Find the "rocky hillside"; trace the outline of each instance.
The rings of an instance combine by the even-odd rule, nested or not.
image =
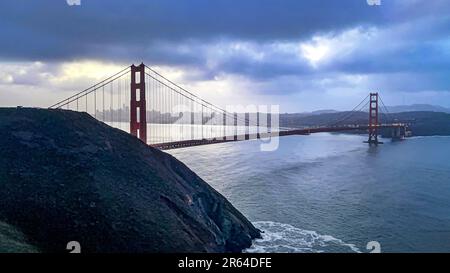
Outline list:
[[[259,231],[221,195],[174,157],[148,146],[126,133],[103,124],[86,114],[60,110],[2,108],[0,112],[0,251],[35,252],[65,252],[68,241],[79,241],[83,252],[238,252],[250,245],[252,239],[260,236]]]

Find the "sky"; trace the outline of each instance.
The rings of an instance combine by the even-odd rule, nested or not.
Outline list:
[[[313,0],[240,0],[81,0],[80,5],[68,5],[67,0],[1,0],[0,8],[0,106],[27,106],[46,107],[87,87],[133,63],[145,63],[184,87],[211,102],[221,106],[254,104],[279,105],[281,112],[301,112],[323,109],[350,110],[372,91],[378,91],[387,105],[426,103],[450,107],[450,2],[446,0],[381,0],[381,5],[368,5],[367,0]]]

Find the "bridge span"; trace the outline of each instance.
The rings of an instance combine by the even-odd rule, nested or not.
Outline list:
[[[260,139],[268,139],[274,137],[302,135],[308,135],[316,133],[335,133],[349,131],[368,131],[371,127],[368,125],[350,125],[346,126],[326,127],[316,127],[297,129],[287,130],[276,132],[259,133],[236,135],[231,135],[220,138],[190,140],[169,142],[152,144],[149,146],[163,150],[167,150],[181,148],[204,145],[240,141]],[[393,138],[402,138],[407,128],[407,124],[401,123],[394,124],[380,124],[376,127],[379,129],[398,129],[404,132],[393,136]],[[378,143],[372,143],[375,144],[381,144],[382,142],[378,141]]]
[[[390,120],[388,111],[378,92],[371,93],[352,110],[335,120],[321,126],[295,128],[271,127],[272,118],[270,114],[264,113],[257,113],[256,121],[251,120],[248,113],[243,117],[234,112],[232,113],[205,100],[175,83],[153,69],[142,63],[138,66],[132,65],[88,88],[54,104],[50,108],[64,109],[87,112],[97,119],[109,124],[128,124],[127,131],[152,147],[164,150],[228,142],[297,135],[305,135],[326,132],[364,131],[368,133],[367,143],[377,145],[381,143],[378,138],[380,129],[390,129],[393,138],[402,138],[406,133],[408,125]],[[368,112],[368,120],[366,124],[348,124],[352,114],[362,111]]]

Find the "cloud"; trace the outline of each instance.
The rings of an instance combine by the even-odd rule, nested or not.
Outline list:
[[[258,97],[262,100],[306,105],[318,103],[321,95],[336,98],[335,102],[345,106],[347,102],[336,100],[339,96],[347,98],[374,90],[382,90],[391,94],[415,93],[442,94],[450,92],[448,75],[450,70],[450,6],[446,0],[401,0],[383,1],[380,7],[368,6],[365,0],[348,0],[344,1],[326,0],[309,1],[287,0],[283,1],[263,0],[232,1],[226,0],[193,0],[187,1],[165,0],[141,1],[137,0],[119,1],[90,0],[77,7],[68,6],[65,1],[43,0],[38,1],[16,0],[0,1],[0,88],[4,95],[11,86],[53,90],[57,94],[85,88],[104,75],[129,64],[143,61],[164,71],[181,83],[213,99],[217,95],[222,102],[231,99],[237,91],[243,100]]]
[[[19,0],[6,0],[0,2],[0,36],[7,37],[0,47],[2,58],[22,58],[48,60],[74,58],[119,58],[123,60],[129,60],[140,56],[141,49],[151,47],[159,41],[167,41],[178,43],[193,40],[209,41],[222,37],[226,37],[239,40],[267,41],[282,40],[297,40],[307,38],[318,33],[336,32],[357,26],[380,26],[408,20],[411,13],[414,19],[444,13],[450,10],[444,1],[420,1],[407,5],[405,1],[385,1],[381,7],[371,7],[363,0],[350,0],[344,1],[326,0],[308,1],[286,0],[282,2],[270,0],[248,0],[239,2],[224,0],[193,0],[187,1],[165,0],[142,1],[138,0],[114,1],[91,0],[76,8],[68,6],[64,1],[44,0],[37,1]],[[129,53],[125,54],[120,48],[127,48]],[[117,48],[121,54],[115,55]]]

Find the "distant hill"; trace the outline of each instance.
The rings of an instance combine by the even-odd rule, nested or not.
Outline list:
[[[407,105],[391,106],[387,106],[388,111],[392,113],[409,112],[417,112],[421,111],[434,112],[439,112],[450,113],[450,108],[446,108],[441,106],[425,104],[415,104],[411,105]]]
[[[418,136],[445,135],[450,135],[450,113],[426,111],[418,111],[414,112],[409,112],[393,113],[388,116],[382,115],[380,116],[382,121],[395,122],[402,122],[410,124],[413,135]],[[317,115],[301,116],[297,116],[294,114],[280,114],[280,127],[287,127],[299,128],[303,127],[345,124],[368,124],[368,112],[361,112],[353,113],[350,117],[350,112],[339,112]]]
[[[328,109],[324,110],[320,110],[314,111],[309,114],[313,115],[328,114],[334,113],[338,113],[339,111]]]
[[[411,112],[437,112],[450,113],[450,108],[448,108],[436,105],[424,104],[414,104],[410,105],[406,105],[388,106],[386,107],[388,111],[388,112],[392,113]],[[310,112],[293,113],[287,114],[285,115],[300,116],[306,116],[326,114],[340,113],[341,112],[336,110],[330,109],[325,109],[323,110],[318,110]],[[366,112],[368,111],[367,109]]]

